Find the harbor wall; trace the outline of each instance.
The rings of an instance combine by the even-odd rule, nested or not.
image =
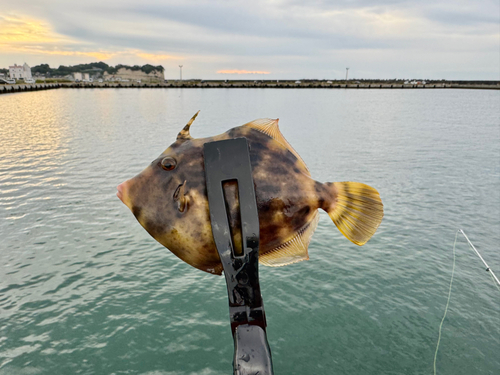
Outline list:
[[[72,83],[25,84],[4,85],[0,85],[0,94],[53,89],[61,88],[76,89],[119,88],[265,88],[286,89],[290,88],[297,89],[376,89],[487,89],[500,90],[500,82],[493,84],[442,83],[418,84],[389,84],[377,83],[365,84],[361,83],[357,84],[346,83],[328,83],[320,81],[306,82],[297,83],[292,81],[275,82],[271,81],[258,82],[240,81],[233,82],[215,81],[168,81],[163,83],[112,82]]]

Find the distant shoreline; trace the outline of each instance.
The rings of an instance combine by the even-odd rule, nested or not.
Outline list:
[[[46,84],[22,84],[0,85],[0,94],[63,88],[82,89],[133,88],[210,88],[214,89],[219,88],[257,88],[266,89],[270,88],[279,89],[475,89],[500,90],[500,81],[443,81],[420,83],[387,83],[383,81],[367,83],[359,81],[359,83],[348,81],[318,81],[314,80],[292,81],[234,81],[188,80],[184,81],[176,80],[171,80],[164,83],[113,82],[48,83]]]

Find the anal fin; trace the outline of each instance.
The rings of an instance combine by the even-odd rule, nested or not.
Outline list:
[[[309,259],[308,252],[308,246],[313,233],[316,229],[319,219],[319,213],[316,211],[315,215],[307,225],[297,233],[297,235],[290,240],[272,250],[267,252],[263,255],[259,255],[259,262],[265,266],[276,267],[284,266]]]

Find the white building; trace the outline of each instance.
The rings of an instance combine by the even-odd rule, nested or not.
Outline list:
[[[13,66],[9,66],[9,74],[11,79],[30,79],[32,78],[31,69],[27,64],[26,62],[23,66],[19,66],[16,64]]]
[[[89,82],[90,81],[90,77],[89,73],[88,73],[77,72],[73,73],[74,80],[77,81]]]

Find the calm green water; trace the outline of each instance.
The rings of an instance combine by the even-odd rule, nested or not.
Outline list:
[[[500,276],[500,91],[432,90],[269,90],[96,89],[90,90],[57,90],[0,96],[0,374],[100,374],[195,375],[230,374],[233,351],[224,278],[203,273],[183,263],[149,236],[115,195],[118,184],[138,173],[172,142],[182,127],[197,110],[202,110],[190,133],[195,137],[207,137],[260,117],[279,117],[281,130],[308,165],[314,178],[320,181],[360,181],[378,188],[385,205],[385,218],[375,237],[361,249],[344,238],[324,212],[310,246],[310,260],[280,269],[261,267],[261,282],[268,320],[268,334],[276,374],[431,374],[439,326],[445,307],[451,273],[453,243],[457,229],[462,227],[494,271]],[[500,292],[461,236],[457,243],[456,274],[437,361],[438,374],[500,374]]]

